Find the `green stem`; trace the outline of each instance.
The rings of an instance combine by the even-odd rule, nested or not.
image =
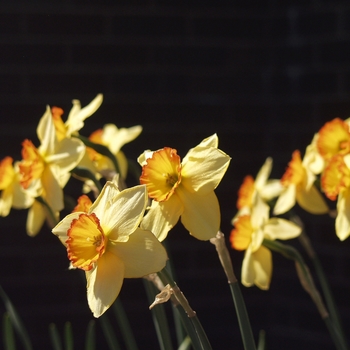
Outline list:
[[[154,307],[151,310],[153,321],[155,328],[159,344],[161,350],[169,350],[173,349],[169,329],[168,323],[164,309],[163,304],[159,304]],[[154,301],[154,298],[157,292],[153,284],[148,280],[144,278],[143,280],[148,300],[150,304]]]
[[[158,271],[158,275],[164,284],[169,284],[172,289],[174,295],[184,310],[191,321],[201,345],[201,350],[210,350],[212,349],[211,345],[203,328],[196,314],[192,309],[189,304],[187,300],[179,288],[176,283],[165,268],[159,272]]]
[[[135,338],[131,329],[130,324],[125,312],[122,304],[120,300],[120,297],[118,297],[113,304],[112,307],[113,310],[123,337],[127,350],[138,350],[138,349]]]
[[[277,241],[273,241],[264,239],[263,244],[266,247],[274,251],[278,252],[287,258],[295,261],[298,274],[301,283],[304,288],[310,295],[315,304],[318,309],[320,314],[326,325],[335,345],[338,350],[347,350],[348,348],[346,343],[344,339],[331,318],[330,319],[329,314],[316,287],[314,283],[311,275],[308,268],[299,252],[293,247],[288,245],[283,244]]]
[[[337,306],[327,279],[323,269],[320,261],[317,255],[312,246],[311,242],[309,238],[306,234],[304,229],[299,237],[299,240],[303,246],[313,264],[322,289],[327,306],[329,310],[330,316],[336,327],[340,333],[346,343],[346,338],[343,329],[341,320]]]
[[[256,348],[254,339],[248,315],[243,297],[236,277],[234,274],[232,263],[225,241],[224,234],[219,231],[215,238],[211,239],[210,242],[215,245],[218,255],[220,261],[225,273],[227,277],[233,300],[238,320],[243,343],[245,350],[255,350]]]

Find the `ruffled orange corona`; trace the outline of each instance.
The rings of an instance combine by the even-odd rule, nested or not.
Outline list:
[[[235,228],[231,230],[230,238],[231,246],[235,249],[240,251],[242,250],[246,250],[248,247],[251,241],[251,237],[254,230],[251,224],[251,219],[250,215],[243,215],[238,217],[234,224]]]
[[[12,164],[14,159],[8,156],[7,155],[0,163],[0,190],[3,190],[7,188],[12,183],[15,173]]]
[[[350,170],[347,166],[344,161],[344,157],[341,155],[337,155],[332,158],[329,162],[324,171],[321,178],[321,182],[322,188],[328,198],[335,201],[337,197],[341,191],[346,189],[350,187]]]
[[[147,166],[144,166],[142,170],[142,174],[140,178],[140,183],[146,185],[148,191],[149,197],[159,202],[168,200],[180,183],[181,181],[181,165],[180,158],[177,154],[176,149],[167,147],[154,152],[152,158],[148,159]]]
[[[59,141],[60,141],[66,137],[67,132],[67,128],[64,123],[62,119],[62,116],[64,112],[62,108],[56,107],[55,106],[51,108],[51,110],[53,121],[56,132],[57,137]]]
[[[350,137],[349,124],[346,122],[338,118],[336,118],[331,121],[326,123],[319,131],[319,136],[317,142],[317,147],[319,152],[324,159],[328,160],[336,154],[340,154],[344,155],[350,153]]]
[[[22,144],[23,148],[22,149],[22,153],[23,161],[19,164],[20,172],[22,176],[21,183],[24,189],[27,189],[32,181],[36,179],[40,179],[43,173],[45,165],[43,160],[37,148],[33,144],[30,140],[26,139]]]
[[[243,207],[251,207],[252,205],[253,197],[255,190],[255,182],[252,176],[248,175],[244,178],[244,179],[242,184],[239,189],[238,194],[237,207],[240,211]]]
[[[94,213],[89,214],[80,214],[77,219],[72,220],[70,228],[67,233],[68,237],[67,242],[66,240],[68,257],[74,267],[89,271],[93,268],[93,265],[104,252],[106,244],[106,237],[101,227],[100,222]]]
[[[286,187],[287,186],[291,184],[295,184],[297,185],[304,181],[306,174],[305,168],[303,167],[301,158],[300,153],[301,152],[297,150],[293,152],[291,161],[289,162],[288,167],[285,172],[281,179],[281,181],[282,185]]]
[[[90,199],[87,195],[82,195],[78,198],[78,202],[77,204],[73,210],[72,212],[88,212],[92,204],[91,200]]]

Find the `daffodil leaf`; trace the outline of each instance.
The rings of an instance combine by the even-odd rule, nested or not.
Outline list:
[[[110,322],[106,314],[105,314],[99,318],[102,328],[104,335],[110,350],[121,350],[119,343],[110,323]]]
[[[55,324],[50,324],[49,327],[49,332],[52,345],[53,349],[56,350],[63,350],[61,341],[57,328]]]
[[[3,334],[4,340],[3,338],[4,346],[5,350],[14,350],[16,349],[14,335],[13,329],[9,313],[7,312],[5,312],[3,316]]]
[[[95,337],[95,326],[96,322],[93,320],[91,320],[88,325],[86,333],[85,348],[85,350],[95,350],[95,346],[96,342]]]
[[[73,350],[74,344],[73,338],[73,334],[72,327],[70,322],[66,322],[64,328],[64,334],[65,350]]]

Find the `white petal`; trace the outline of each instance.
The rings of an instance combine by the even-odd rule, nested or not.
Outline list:
[[[271,240],[280,239],[285,240],[294,238],[301,234],[302,229],[297,225],[290,221],[284,219],[278,218],[271,218],[264,227],[263,230],[264,230],[265,238],[267,238]]]

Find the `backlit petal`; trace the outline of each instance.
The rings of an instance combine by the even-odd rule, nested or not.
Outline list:
[[[303,189],[305,188],[299,188],[301,189],[297,191],[296,196],[297,203],[305,210],[313,214],[324,214],[330,211],[326,203],[324,198],[315,186],[311,186],[309,190]]]
[[[162,270],[165,266],[167,259],[167,254],[163,246],[151,232],[137,228],[134,233],[130,235],[129,240],[125,242],[110,243],[107,249],[118,257],[124,262],[125,270],[124,278],[138,278]]]
[[[346,189],[339,194],[337,204],[337,209],[338,213],[335,221],[335,225],[336,233],[338,237],[341,241],[345,240],[350,234],[350,189]]]
[[[68,215],[64,218],[52,229],[52,233],[56,235],[64,245],[66,245],[66,241],[68,238],[68,230],[70,229],[72,221],[79,218],[78,217],[84,212],[75,212]]]
[[[208,240],[216,236],[220,226],[220,210],[218,200],[213,190],[205,195],[199,195],[196,193],[191,193],[181,188],[181,186],[177,189],[177,193],[184,207],[183,213],[181,216],[181,221],[190,234],[200,240]]]
[[[8,186],[8,187],[4,189],[1,193],[0,204],[0,216],[6,217],[10,212],[12,206],[13,200],[13,190],[12,186]]]
[[[265,185],[270,175],[272,167],[272,162],[273,164],[272,158],[268,157],[263,165],[259,171],[255,179],[255,185],[258,190],[262,189]]]
[[[34,201],[33,205],[29,208],[28,213],[26,225],[27,234],[30,236],[35,236],[39,232],[45,221],[46,215],[45,209],[43,207],[39,202],[35,201]]]
[[[273,212],[275,215],[279,215],[284,213],[291,209],[294,206],[296,202],[296,186],[295,184],[291,184],[287,187],[286,187],[284,191],[282,191],[275,205]]]
[[[54,154],[55,150],[58,140],[51,112],[51,109],[48,105],[44,114],[40,120],[37,129],[37,135],[41,143],[40,148],[39,146],[40,154],[44,157],[47,155]]]
[[[162,202],[153,201],[150,209],[143,219],[141,223],[141,228],[150,231],[157,237],[159,241],[163,241],[167,236],[169,230],[175,226],[184,210],[183,205],[178,196],[176,194],[172,196],[166,201]]]
[[[265,237],[271,240],[280,239],[285,240],[294,238],[298,236],[302,231],[300,227],[292,222],[284,219],[278,218],[270,218],[266,224],[265,224],[263,229]]]
[[[181,185],[185,187],[190,192],[197,192],[202,194],[206,194],[213,190],[218,186],[228,167],[231,158],[219,149],[211,147],[195,147],[189,151],[183,160],[182,165],[182,176]]]
[[[218,146],[218,137],[216,133],[202,140],[197,146],[202,147],[212,147],[217,148]]]
[[[98,260],[96,267],[93,270],[86,272],[87,282],[87,297],[89,306],[95,317],[100,317],[112,304],[118,296],[122,286],[124,277],[124,263],[117,256],[110,252],[106,251]]]
[[[239,216],[234,223],[235,228],[231,230],[230,239],[231,245],[234,249],[239,250],[246,250],[248,247],[251,241],[253,230],[250,219],[250,215],[245,215],[243,216]]]

